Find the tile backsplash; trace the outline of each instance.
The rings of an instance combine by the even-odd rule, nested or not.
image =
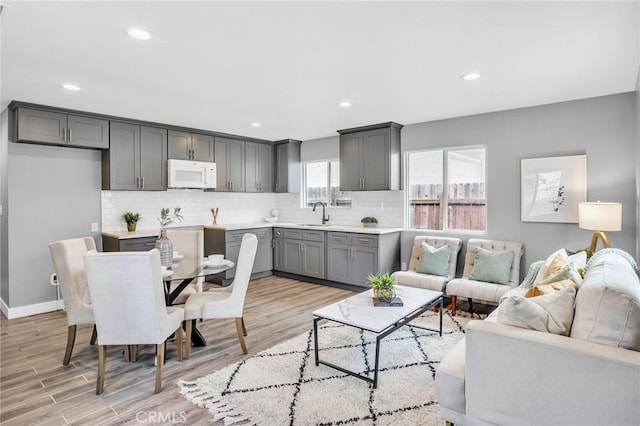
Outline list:
[[[219,207],[218,221],[220,225],[229,224],[262,222],[265,216],[269,216],[272,209],[280,210],[280,222],[307,223],[321,223],[321,210],[314,212],[309,208],[300,208],[300,194],[249,193],[205,192],[200,190],[177,189],[157,192],[147,191],[102,191],[102,231],[126,231],[126,225],[121,215],[126,211],[139,212],[141,217],[138,223],[138,229],[155,229],[159,227],[158,219],[161,208],[181,206],[184,220],[171,226],[186,226],[212,224],[210,208]],[[375,216],[379,222],[379,226],[392,227],[402,227],[404,211],[403,191],[372,191],[370,192],[352,192],[352,206],[348,208],[326,208],[331,224],[354,225],[358,224],[363,216]]]

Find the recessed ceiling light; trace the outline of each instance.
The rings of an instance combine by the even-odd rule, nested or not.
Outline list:
[[[255,127],[261,127],[261,123],[255,122],[254,122],[250,124],[252,125],[250,126]]]
[[[150,34],[146,31],[142,29],[138,28],[128,28],[126,31],[129,36],[136,39],[142,40],[146,40],[150,38]]]
[[[80,89],[80,87],[74,84],[67,83],[62,85],[63,88],[70,91],[79,91]]]
[[[343,108],[347,108],[351,107],[351,103],[347,101],[344,101],[339,103],[339,106]]]
[[[462,79],[468,81],[475,80],[480,78],[480,74],[476,73],[468,73],[470,74],[465,74],[461,76]]]

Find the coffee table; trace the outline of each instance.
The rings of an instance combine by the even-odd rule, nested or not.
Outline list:
[[[439,304],[439,330],[413,325],[411,326],[437,332],[442,336],[443,292],[400,286],[394,286],[396,295],[402,299],[404,306],[398,307],[375,307],[373,303],[373,291],[369,290],[314,311],[314,345],[315,365],[322,364],[366,381],[376,389],[378,381],[380,343],[382,339],[410,322],[437,304]],[[318,334],[318,323],[322,320],[328,320],[371,332],[376,335],[375,359],[374,375],[373,379],[342,367],[319,359]]]

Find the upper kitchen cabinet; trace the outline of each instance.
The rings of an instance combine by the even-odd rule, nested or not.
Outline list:
[[[273,162],[273,150],[272,145],[268,144],[251,142],[245,142],[245,192],[273,192],[273,180],[272,176]]]
[[[79,115],[69,114],[52,110],[42,110],[22,107],[18,107],[13,110],[13,124],[12,140],[16,142],[23,142],[84,148],[103,149],[109,149],[109,124],[108,120]]]
[[[400,170],[401,159],[400,150],[400,131],[403,126],[393,122],[349,129],[339,130],[340,138],[340,189],[344,191],[385,190],[399,190],[401,181]]]
[[[299,193],[301,188],[301,141],[288,139],[275,142],[276,156],[276,171],[275,192],[282,193]]]
[[[214,136],[194,133],[171,130],[168,130],[168,158],[173,159],[178,159],[210,162],[214,162]]]
[[[215,156],[217,175],[217,192],[245,192],[245,142],[240,140],[231,139],[222,137],[215,137]]]
[[[167,184],[167,129],[152,127],[120,122],[111,121],[110,126],[111,139],[110,149],[102,153],[102,182],[103,190],[140,190],[157,191],[166,190]]]

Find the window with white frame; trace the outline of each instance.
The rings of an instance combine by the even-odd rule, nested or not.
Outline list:
[[[317,202],[322,202],[329,206],[334,206],[349,207],[351,204],[351,193],[347,191],[340,191],[340,173],[339,160],[330,161],[312,161],[304,163],[304,178],[303,207],[311,207]]]
[[[468,148],[449,148],[407,152],[407,229],[414,229],[472,231],[486,231],[486,149],[482,147],[470,147]]]

